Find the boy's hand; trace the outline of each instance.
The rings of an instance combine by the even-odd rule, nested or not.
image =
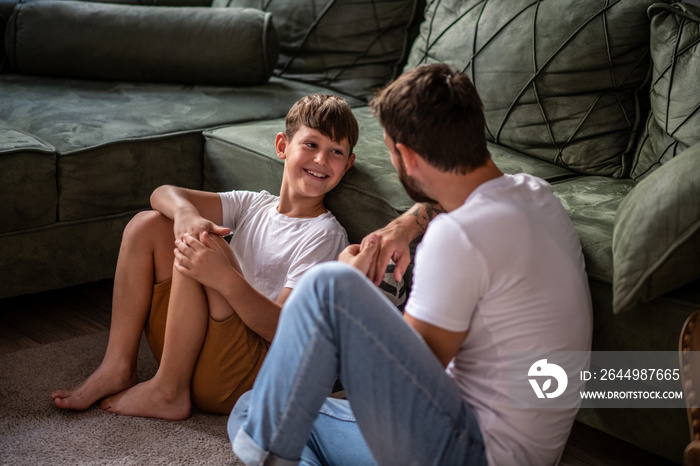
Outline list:
[[[349,246],[338,255],[338,260],[353,266],[371,279],[369,274],[370,270],[376,263],[379,250],[378,243],[378,237],[375,235],[371,235],[364,239],[362,245],[354,244]]]
[[[196,214],[183,214],[176,216],[174,223],[174,233],[176,240],[182,240],[187,233],[193,238],[201,240],[203,233],[207,232],[219,236],[224,236],[230,233],[230,229],[228,228],[222,227]]]
[[[186,233],[182,239],[177,239],[175,243],[176,247],[174,251],[175,259],[174,265],[177,271],[190,278],[194,279],[204,286],[219,290],[228,283],[232,276],[239,275],[235,271],[225,253],[217,243],[211,237],[208,232],[203,232],[201,241]]]

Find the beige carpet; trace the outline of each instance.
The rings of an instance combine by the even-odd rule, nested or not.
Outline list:
[[[162,464],[241,465],[232,452],[226,430],[227,417],[205,414],[195,409],[189,420],[178,422],[119,416],[106,413],[95,406],[81,413],[61,411],[53,405],[50,394],[53,389],[70,388],[85,378],[101,361],[107,341],[107,332],[96,334],[0,356],[0,465],[139,465]],[[156,364],[147,347],[142,341],[139,364],[140,381],[149,378],[155,372]]]

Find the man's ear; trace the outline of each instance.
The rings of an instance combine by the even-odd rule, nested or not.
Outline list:
[[[282,159],[282,160],[286,159],[286,150],[288,142],[286,134],[281,132],[276,135],[275,146],[278,158]]]
[[[352,167],[356,158],[355,154],[353,153],[351,153],[346,164],[345,171],[345,173]]]
[[[418,159],[420,156],[418,153],[409,147],[402,143],[396,143],[395,146],[400,158],[402,159],[405,170],[407,175],[411,175],[415,169],[418,163]]]

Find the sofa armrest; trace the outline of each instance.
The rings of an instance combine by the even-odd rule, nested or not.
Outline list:
[[[648,301],[685,284],[700,278],[700,196],[700,142],[688,148],[637,184],[620,205],[615,219],[613,239],[613,311],[619,313],[630,309],[639,303]]]

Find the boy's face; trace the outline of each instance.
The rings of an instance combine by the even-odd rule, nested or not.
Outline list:
[[[276,141],[277,156],[285,161],[284,175],[289,186],[298,194],[308,197],[314,197],[323,196],[338,184],[343,176],[354,163],[355,155],[350,153],[350,148],[347,139],[340,142],[334,141],[317,130],[302,125],[290,141],[284,133],[278,133]]]

